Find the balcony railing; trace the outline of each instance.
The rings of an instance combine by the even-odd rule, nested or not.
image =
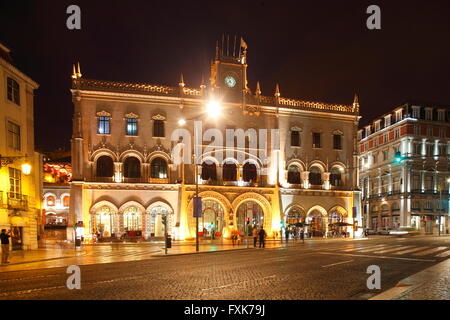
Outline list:
[[[28,210],[28,196],[24,195],[18,193],[8,192],[8,208],[11,209]]]

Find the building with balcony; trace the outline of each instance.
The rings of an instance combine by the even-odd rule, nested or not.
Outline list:
[[[428,234],[438,234],[440,225],[440,232],[448,232],[449,198],[449,165],[450,135],[449,108],[406,103],[377,118],[358,132],[359,149],[359,179],[362,192],[364,225],[372,229],[410,227]]]
[[[37,248],[38,238],[41,232],[41,194],[42,190],[41,175],[41,156],[34,150],[34,92],[39,85],[14,66],[10,56],[10,49],[0,44],[0,161],[0,229],[10,229],[12,233],[12,249],[32,249]]]
[[[182,74],[177,87],[83,79],[79,66],[74,68],[71,93],[74,105],[72,148],[72,171],[69,225],[84,225],[84,238],[89,239],[95,234],[102,238],[116,238],[128,235],[151,239],[163,236],[162,216],[167,215],[169,233],[176,239],[187,239],[196,237],[196,221],[193,215],[193,200],[197,191],[202,200],[202,216],[199,220],[199,230],[210,236],[227,238],[235,228],[244,235],[254,226],[263,226],[270,237],[279,234],[285,226],[303,224],[312,235],[324,236],[335,227],[336,222],[348,223],[347,232],[353,234],[353,223],[358,221],[359,193],[356,189],[356,167],[357,161],[356,138],[359,116],[359,104],[356,96],[352,104],[342,105],[282,98],[278,84],[271,96],[263,96],[258,82],[254,92],[247,86],[247,45],[242,41],[239,50],[231,50],[227,44],[217,45],[208,85],[202,82],[198,88],[187,87]]]

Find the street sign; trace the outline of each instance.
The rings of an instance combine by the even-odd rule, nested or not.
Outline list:
[[[195,197],[193,198],[194,204],[193,216],[196,217],[201,218],[202,216],[202,201],[201,197]]]

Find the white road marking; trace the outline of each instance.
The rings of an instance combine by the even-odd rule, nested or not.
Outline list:
[[[411,249],[401,251],[393,253],[393,254],[398,255],[402,255],[408,253],[414,252],[422,250],[429,248],[429,246],[424,246],[422,247],[418,247]]]
[[[360,250],[356,250],[354,251],[361,252],[370,252],[380,250],[384,248],[392,247],[392,245],[383,245],[381,246],[376,248],[364,249]]]
[[[445,257],[450,256],[450,250],[449,250],[447,251],[446,251],[435,256],[436,257]]]
[[[331,264],[322,266],[323,267],[328,267],[342,264],[352,262],[355,260],[348,260],[350,261],[345,261]]]
[[[386,253],[393,252],[406,249],[409,248],[413,247],[411,246],[401,246],[395,245],[397,246],[393,246],[389,249],[372,252],[378,254],[382,254]],[[394,248],[395,247],[397,248]]]
[[[436,260],[425,259],[411,258],[392,257],[390,256],[381,256],[363,255],[357,254],[341,253],[335,252],[337,253],[325,252],[316,252],[319,254],[338,255],[350,256],[361,257],[373,258],[386,259],[402,260],[409,261],[414,261],[431,262],[435,262]]]
[[[423,256],[431,254],[436,252],[441,251],[448,249],[448,247],[436,247],[438,248],[433,248],[425,251],[417,252],[419,253],[414,253],[413,256]]]
[[[359,247],[354,247],[349,249],[343,250],[341,251],[347,252],[359,250],[375,248],[380,248],[385,246],[387,245],[375,245],[375,246]]]

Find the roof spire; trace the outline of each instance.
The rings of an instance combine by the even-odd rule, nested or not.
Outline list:
[[[78,66],[77,78],[81,78],[82,76],[80,67],[80,63],[78,62],[77,66]]]
[[[179,85],[180,87],[184,87],[185,85],[183,75],[181,72],[180,76],[180,80]]]
[[[275,97],[280,97],[280,92],[278,82],[276,85],[275,93]]]
[[[257,96],[261,95],[261,92],[260,85],[259,81],[257,81],[256,90],[255,92]]]
[[[76,79],[77,77],[76,69],[75,68],[75,64],[73,64],[73,66],[72,79]]]
[[[354,103],[354,105],[358,104],[359,106],[359,98],[357,94],[355,92],[354,99],[353,105]]]

